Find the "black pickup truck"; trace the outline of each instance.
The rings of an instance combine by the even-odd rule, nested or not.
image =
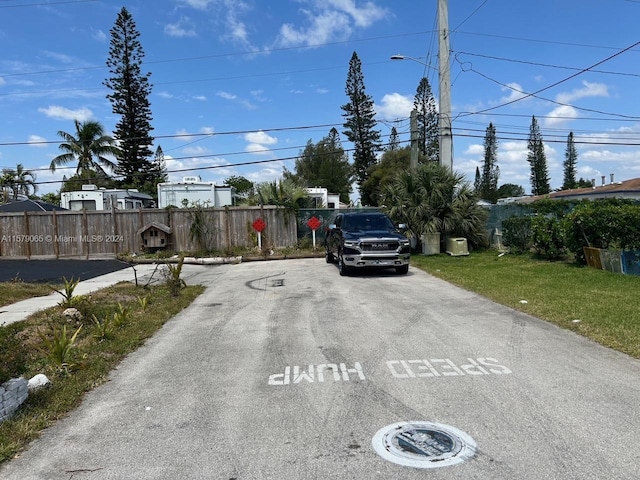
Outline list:
[[[398,274],[406,274],[409,268],[410,254],[410,241],[400,233],[404,225],[395,226],[388,216],[382,213],[374,212],[356,212],[350,213],[338,214],[328,228],[325,239],[325,257],[328,264],[338,262],[340,275],[347,275],[352,269],[368,267],[383,268],[394,268]]]

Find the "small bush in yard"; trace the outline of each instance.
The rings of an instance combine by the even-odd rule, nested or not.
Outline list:
[[[181,290],[187,286],[185,282],[181,277],[180,279],[184,259],[180,258],[179,262],[176,264],[167,263],[164,268],[162,272],[163,277],[165,281],[165,284],[173,297],[179,296]]]
[[[544,256],[548,259],[557,259],[563,256],[567,251],[565,243],[565,234],[564,227],[561,221],[554,217],[541,216],[533,218],[531,223],[532,227],[532,241],[537,253]]]
[[[506,246],[510,247],[511,251],[518,254],[529,251],[532,245],[532,218],[527,216],[519,217],[514,216],[510,218],[503,220],[502,224],[503,230],[503,238]]]

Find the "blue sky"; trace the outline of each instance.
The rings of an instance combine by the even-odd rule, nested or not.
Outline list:
[[[256,182],[280,178],[283,168],[293,169],[294,160],[308,140],[319,141],[334,126],[342,133],[342,105],[346,103],[345,84],[350,57],[355,50],[361,59],[366,91],[373,99],[383,139],[395,125],[403,140],[409,140],[409,115],[420,78],[427,75],[438,100],[436,0],[124,0],[0,0],[0,168],[14,168],[19,162],[37,174],[40,194],[59,190],[62,174],[72,175],[73,169],[48,172],[49,163],[57,153],[58,131],[74,132],[73,120],[98,120],[110,134],[116,122],[102,82],[108,75],[109,31],[123,5],[133,15],[145,54],[144,68],[151,73],[154,147],[162,146],[172,181],[192,174],[220,184],[230,175],[242,175]],[[638,30],[640,0],[540,0],[533,2],[506,0],[450,1],[449,12],[454,150],[454,168],[473,181],[476,167],[482,163],[484,132],[491,121],[497,129],[500,183],[516,183],[530,192],[526,142],[533,114],[538,119],[545,144],[552,188],[560,187],[567,135],[573,130],[578,152],[578,176],[598,181],[613,172],[616,181],[640,177],[640,50]],[[396,53],[411,57],[415,60],[390,60]],[[342,134],[344,148],[352,147]]]

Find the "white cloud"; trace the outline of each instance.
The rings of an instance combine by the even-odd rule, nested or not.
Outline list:
[[[102,43],[106,42],[108,38],[106,34],[101,30],[96,30],[92,32],[92,38]]]
[[[310,46],[323,44],[333,40],[346,40],[351,35],[352,31],[348,16],[339,12],[333,11],[327,11],[327,12],[315,14],[311,12],[306,12],[310,20],[309,25],[305,28],[297,28],[291,24],[285,24],[281,26],[280,32],[277,44],[285,47],[292,46]]]
[[[181,2],[195,9],[202,10],[206,10],[209,5],[210,4],[215,3],[216,0],[181,0]]]
[[[221,91],[217,93],[216,94],[216,95],[224,99],[229,100],[233,100],[237,98],[238,97],[234,94],[229,93],[227,92]]]
[[[212,127],[202,127],[200,130],[201,133],[209,134],[213,134],[214,132],[214,128]]]
[[[410,116],[411,111],[413,108],[413,100],[409,97],[396,93],[392,93],[390,94],[385,94],[382,99],[380,104],[376,104],[374,108],[378,116],[388,120],[393,120],[399,118],[405,118]]]
[[[185,141],[191,141],[193,138],[186,129],[181,129],[176,132],[176,137],[174,137],[178,140]]]
[[[569,103],[582,98],[589,97],[609,97],[608,89],[605,84],[582,81],[583,87],[584,88],[576,89],[570,92],[561,93],[557,95],[556,100],[561,103]]]
[[[46,108],[39,108],[38,111],[51,118],[62,120],[77,120],[83,122],[92,119],[93,113],[90,109],[86,108],[76,109],[78,110],[72,110],[59,106],[52,105]]]
[[[30,143],[32,147],[45,148],[48,146],[43,142],[47,142],[46,138],[36,135],[30,135],[28,141],[29,145]]]
[[[514,102],[519,100],[526,96],[527,94],[523,89],[521,85],[512,81],[511,83],[508,83],[506,87],[502,86],[500,90],[508,92],[508,95],[501,98],[499,102],[502,103]]]
[[[245,148],[245,151],[256,154],[260,154],[264,155],[270,153],[269,146],[277,143],[278,139],[267,134],[262,131],[255,132],[250,132],[244,135],[244,139],[249,143]]]
[[[169,99],[175,98],[173,97],[175,96],[170,93],[165,91],[162,91],[156,94],[162,98]]]
[[[174,37],[182,38],[183,37],[193,37],[197,36],[195,28],[188,17],[182,17],[178,22],[171,24],[165,25],[164,29],[164,33],[169,36]]]
[[[543,121],[543,124],[548,127],[560,125],[578,117],[578,111],[574,107],[566,105],[568,106],[560,106],[554,109],[549,113]]]
[[[271,136],[262,131],[258,131],[256,132],[250,132],[245,134],[244,137],[247,142],[264,145],[273,145],[277,143],[277,138]]]
[[[358,7],[355,0],[315,0],[314,2],[305,4],[310,8],[300,10],[304,18],[304,25],[299,26],[289,23],[282,25],[276,44],[282,46],[312,46],[338,40],[345,40],[350,37],[353,32],[354,28],[367,28],[377,21],[389,15],[388,10],[380,7],[371,2],[367,2]]]
[[[359,8],[356,5],[355,0],[323,0],[317,3],[322,6],[326,3],[348,14],[353,20],[357,27],[368,27],[376,21],[386,17],[390,13],[385,9],[377,6],[371,1],[367,2]]]
[[[186,147],[181,151],[186,155],[188,155],[199,156],[205,155],[210,151],[204,147],[200,146],[191,146],[190,147]]]
[[[200,95],[198,96],[193,96],[192,99],[199,101],[207,101],[207,97],[205,96]]]

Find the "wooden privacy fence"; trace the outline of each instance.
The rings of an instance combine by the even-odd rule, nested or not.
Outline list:
[[[297,241],[297,226],[295,213],[273,206],[258,207],[239,207],[192,209],[155,209],[92,211],[71,211],[4,213],[0,214],[0,258],[108,258],[123,254],[143,251],[141,229],[153,223],[165,225],[171,229],[167,249],[179,252],[222,251],[231,252],[236,248],[249,248],[257,246],[257,234],[252,227],[253,222],[261,217],[268,227],[262,232],[262,246],[284,247],[295,245]]]

